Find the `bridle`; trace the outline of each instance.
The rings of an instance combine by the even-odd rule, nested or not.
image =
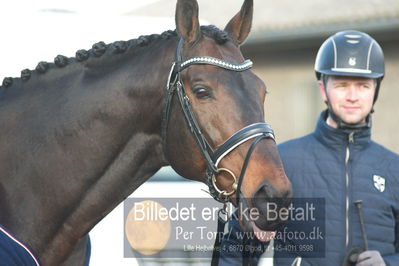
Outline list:
[[[255,123],[247,126],[236,132],[229,138],[215,151],[211,147],[201,131],[192,109],[189,98],[187,95],[181,79],[181,72],[185,69],[192,65],[211,65],[232,71],[240,72],[250,69],[253,65],[250,59],[238,64],[227,62],[220,59],[206,56],[200,56],[192,57],[184,61],[182,60],[183,40],[180,38],[176,53],[176,60],[172,65],[168,78],[166,89],[166,94],[163,112],[162,123],[162,137],[164,152],[166,148],[167,130],[173,96],[177,94],[180,105],[186,121],[190,130],[196,141],[205,161],[207,166],[206,173],[206,178],[211,196],[216,200],[223,203],[227,203],[230,196],[236,193],[236,205],[238,206],[240,198],[240,188],[252,153],[257,143],[264,139],[275,139],[272,128],[267,123]],[[241,172],[238,179],[231,170],[225,168],[218,168],[220,161],[234,149],[243,143],[252,139],[253,140],[244,160]],[[233,183],[230,191],[222,189],[217,186],[217,175],[222,172],[229,174],[233,179]]]

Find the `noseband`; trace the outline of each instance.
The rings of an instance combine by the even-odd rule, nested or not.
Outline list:
[[[274,139],[274,134],[272,128],[267,123],[255,123],[247,126],[236,132],[229,138],[215,151],[211,147],[201,131],[192,109],[189,98],[187,95],[181,79],[181,71],[192,65],[211,65],[233,71],[239,72],[247,70],[252,67],[252,63],[249,59],[239,64],[227,62],[216,58],[204,56],[198,56],[182,61],[183,40],[180,40],[177,48],[176,59],[171,68],[168,79],[166,89],[166,97],[163,111],[162,126],[162,140],[165,151],[166,146],[167,128],[169,119],[172,100],[176,92],[183,113],[188,126],[198,145],[207,165],[206,176],[207,183],[211,196],[218,201],[225,203],[229,201],[229,196],[236,194],[236,204],[238,205],[240,198],[240,188],[252,153],[257,143],[264,139]],[[225,168],[218,168],[220,161],[238,146],[252,139],[252,143],[249,148],[243,163],[242,170],[238,179],[231,170]],[[229,174],[233,179],[233,183],[230,191],[220,189],[217,185],[217,175],[223,172]]]

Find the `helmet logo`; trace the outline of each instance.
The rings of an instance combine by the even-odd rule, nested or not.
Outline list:
[[[356,57],[350,57],[348,62],[350,66],[355,66],[356,64]]]

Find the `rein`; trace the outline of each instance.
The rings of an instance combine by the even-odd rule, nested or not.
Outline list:
[[[214,151],[202,133],[191,106],[189,97],[187,95],[181,79],[181,72],[185,69],[192,65],[211,65],[232,71],[239,72],[245,71],[251,68],[253,64],[251,60],[246,60],[239,64],[224,61],[220,59],[206,56],[200,56],[192,57],[184,61],[182,60],[183,40],[180,38],[176,53],[176,61],[172,64],[168,78],[166,89],[166,94],[163,112],[162,123],[162,139],[164,150],[166,152],[167,129],[170,117],[170,111],[174,95],[176,94],[186,121],[189,128],[202,154],[207,166],[205,175],[210,195],[217,201],[227,204],[231,195],[236,194],[236,205],[239,206],[241,190],[241,186],[251,156],[257,144],[263,139],[275,139],[273,130],[269,124],[265,123],[255,123],[247,126],[236,132],[221,145],[218,149]],[[222,159],[237,147],[254,138],[245,157],[239,178],[230,170],[226,168],[219,168],[218,165]],[[224,225],[227,221],[220,216],[227,213],[225,209],[219,210],[218,229],[218,233],[215,242],[214,252],[211,264],[216,266],[220,251],[220,233],[224,231]],[[233,179],[233,183],[230,191],[222,189],[217,186],[217,175],[222,172],[229,174]]]

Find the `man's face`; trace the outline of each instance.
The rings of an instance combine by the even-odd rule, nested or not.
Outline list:
[[[334,113],[344,122],[348,124],[355,124],[363,122],[372,109],[374,96],[376,88],[376,84],[375,79],[355,77],[333,76],[329,76],[326,85],[326,89],[329,101]],[[327,101],[323,82],[319,80],[319,85],[322,97],[324,101]]]

